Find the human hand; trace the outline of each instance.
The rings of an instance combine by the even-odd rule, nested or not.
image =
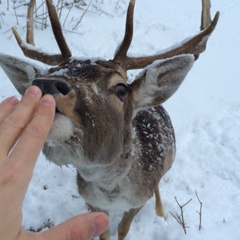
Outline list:
[[[5,240],[87,240],[99,235],[108,228],[108,219],[106,215],[102,213],[90,213],[75,217],[42,233],[37,234],[26,232],[22,227],[22,205],[29,183],[31,179],[34,166],[53,121],[55,112],[55,101],[51,95],[46,95],[41,98],[41,90],[35,86],[28,88],[20,103],[16,98],[12,97],[8,98],[0,104],[0,239]]]

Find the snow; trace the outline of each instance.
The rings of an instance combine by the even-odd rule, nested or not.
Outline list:
[[[239,95],[240,83],[239,79],[240,59],[240,36],[239,32],[240,18],[236,17],[240,10],[240,0],[212,0],[212,17],[218,9],[221,13],[218,26],[208,42],[207,51],[201,55],[182,85],[174,96],[163,105],[170,115],[176,132],[177,144],[177,152],[175,162],[169,172],[165,175],[160,184],[161,195],[167,217],[166,221],[156,216],[154,208],[155,204],[155,198],[150,199],[134,220],[126,240],[136,240],[140,239],[153,240],[210,240],[217,239],[221,240],[240,239],[240,147],[240,106]],[[76,170],[70,166],[61,168],[47,161],[41,153],[38,160],[25,200],[23,208],[24,219],[23,224],[26,229],[40,229],[52,223],[56,225],[71,217],[88,211],[83,200],[78,194],[76,183]],[[79,9],[74,7],[70,11],[65,7],[62,13],[61,21],[64,26],[64,34],[74,57],[90,57],[112,58],[114,52],[122,39],[124,33],[125,17],[128,1],[106,0],[93,0],[86,13],[87,6],[79,5]],[[152,54],[179,42],[197,33],[199,29],[201,1],[179,0],[166,1],[162,0],[141,1],[137,0],[135,11],[135,29],[133,41],[130,51],[130,55],[141,55]],[[3,1],[0,5],[0,52],[25,59],[9,28],[15,26],[22,37],[25,33],[26,14],[27,8],[24,4],[26,0],[17,0],[15,4],[18,17],[16,18],[13,8],[13,1]],[[59,51],[49,27],[42,30],[40,23],[36,23],[35,36],[36,46],[49,53],[55,53]],[[11,95],[16,95],[20,97],[4,73],[0,68],[0,80],[1,84],[0,101]],[[171,214],[180,214],[180,209],[176,203],[175,196],[181,205],[192,199],[184,208],[184,217],[187,227],[187,235]],[[122,214],[114,211],[111,215],[111,240],[117,240],[117,226]],[[203,205],[202,214],[202,229],[198,231],[200,205],[195,193],[196,191]],[[72,31],[79,18],[84,14],[78,28]],[[137,71],[129,71],[129,77],[133,78]],[[11,4],[7,11],[7,2]]]

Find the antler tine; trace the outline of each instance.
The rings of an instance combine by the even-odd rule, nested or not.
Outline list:
[[[124,38],[119,48],[116,53],[114,58],[113,61],[118,62],[122,65],[121,66],[125,67],[126,60],[127,56],[127,52],[131,44],[133,36],[133,18],[134,12],[135,0],[130,0],[130,2],[128,8],[126,21],[125,34]]]
[[[143,68],[152,63],[153,61],[172,57],[183,54],[192,54],[195,56],[195,60],[197,60],[199,56],[206,48],[207,41],[209,37],[214,30],[217,24],[219,17],[220,13],[218,11],[216,14],[213,20],[214,21],[211,21],[210,14],[210,0],[202,0],[203,7],[202,14],[202,19],[201,30],[204,30],[203,31],[183,44],[178,47],[167,52],[161,54],[144,57],[130,57],[126,56],[125,62],[124,66],[126,70]]]
[[[211,4],[210,0],[202,0],[202,6],[201,23],[200,30],[202,30],[202,31],[211,25],[211,14],[210,12]],[[206,39],[202,41],[201,46],[202,44],[203,52],[206,48],[208,38],[206,38]],[[196,61],[198,59],[200,54],[196,54],[195,57]]]
[[[210,9],[211,5],[210,0],[202,0],[202,10],[201,21],[201,25],[200,29],[203,30],[207,28],[211,23],[211,18]]]
[[[63,60],[63,59],[62,55],[56,54],[58,55],[50,55],[37,51],[39,50],[34,49],[34,47],[28,44],[23,42],[20,36],[15,29],[16,28],[12,28],[12,31],[16,39],[19,46],[23,52],[25,56],[35,60],[39,61],[48,65],[55,66],[60,64]]]
[[[29,45],[30,44],[34,46],[35,45],[34,40],[34,35],[33,31],[34,33],[33,20],[33,10],[35,6],[36,2],[36,0],[31,0],[29,4],[27,16],[27,28],[26,41]]]
[[[33,9],[35,5],[36,0],[31,0],[29,4],[27,20],[27,26],[26,43],[23,42],[20,36],[15,29],[16,28],[12,28],[13,33],[17,41],[19,46],[22,50],[25,56],[49,65],[55,66],[60,64],[64,61],[65,61],[71,57],[71,53],[66,43],[63,35],[62,32],[60,23],[58,19],[56,11],[51,0],[47,0],[46,2],[48,7],[49,15],[51,23],[55,38],[61,51],[62,55],[58,54],[52,55],[41,52],[34,48],[34,37],[33,30],[34,32],[33,21]]]
[[[58,18],[56,10],[52,2],[52,0],[46,0],[47,5],[50,19],[53,32],[56,40],[61,52],[64,59],[65,60],[69,59],[71,57],[71,53],[70,51],[63,35],[61,25]]]

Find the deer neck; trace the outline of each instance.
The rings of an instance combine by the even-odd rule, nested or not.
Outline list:
[[[136,148],[137,146],[136,141],[131,141],[131,143],[126,146],[121,154],[115,158],[110,161],[105,159],[100,159],[98,164],[91,164],[88,159],[85,159],[85,164],[80,163],[75,166],[83,179],[87,182],[94,182],[103,188],[112,188],[122,180],[126,178],[132,170],[133,166],[136,162]],[[110,162],[107,164],[102,164],[105,162]]]
[[[138,141],[134,137],[135,133],[133,131],[128,133],[124,140],[122,151],[117,154],[111,159],[107,156],[103,156],[99,158],[91,159],[83,154],[83,151],[79,147],[74,145],[74,139],[69,140],[63,143],[60,143],[52,141],[47,141],[44,146],[43,151],[48,160],[53,162],[58,165],[73,165],[81,176],[85,182],[93,182],[97,183],[103,187],[106,186],[113,186],[127,176],[136,162],[135,157],[140,148]]]

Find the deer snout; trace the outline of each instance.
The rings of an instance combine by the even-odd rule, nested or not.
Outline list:
[[[42,95],[49,94],[53,95],[58,94],[67,95],[70,91],[71,90],[70,88],[64,81],[60,80],[53,80],[39,79],[35,79],[32,83],[32,85],[36,85],[37,86],[41,89],[42,93]]]

